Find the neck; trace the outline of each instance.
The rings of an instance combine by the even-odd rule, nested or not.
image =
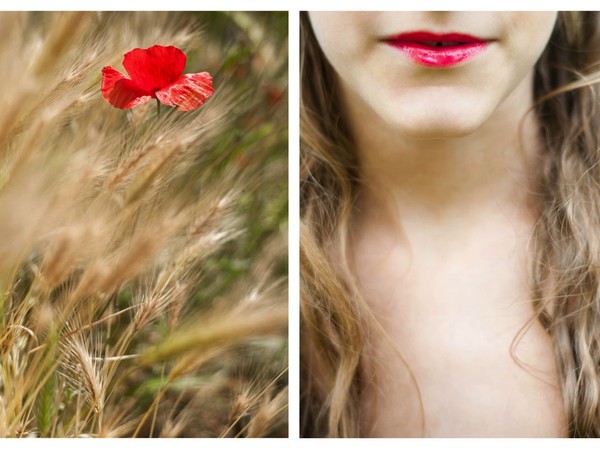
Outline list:
[[[367,106],[345,101],[349,124],[358,150],[362,187],[359,193],[359,207],[363,213],[370,209],[380,220],[385,212],[404,217],[416,212],[420,222],[429,218],[438,223],[450,220],[467,220],[477,214],[508,208],[522,210],[529,209],[532,192],[530,185],[538,148],[535,116],[527,113],[531,105],[532,81],[528,76],[484,124],[471,134],[461,137],[426,139],[417,139],[407,136],[380,120],[377,115],[365,113]]]

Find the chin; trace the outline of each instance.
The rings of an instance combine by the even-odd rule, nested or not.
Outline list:
[[[465,91],[458,92],[448,89],[443,90],[429,90],[417,95],[406,95],[396,101],[392,107],[388,109],[388,124],[414,139],[427,139],[458,138],[467,136],[481,127],[490,117],[494,109],[491,105],[481,99],[481,95],[475,95],[471,92]],[[431,95],[433,91],[437,95]]]
[[[459,117],[455,115],[449,115],[437,117],[431,115],[426,117],[418,118],[413,116],[410,121],[404,121],[400,123],[391,124],[408,137],[415,139],[432,139],[459,138],[467,136],[473,133],[482,125],[483,121],[472,118]]]
[[[388,124],[400,131],[405,135],[415,139],[431,139],[458,138],[470,135],[479,129],[490,117],[486,108],[477,108],[475,103],[462,104],[463,108],[457,107],[457,103],[451,104],[436,104],[430,103],[411,108],[401,108],[403,111],[393,111],[389,116]]]

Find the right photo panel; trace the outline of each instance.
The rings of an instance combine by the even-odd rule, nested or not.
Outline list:
[[[300,12],[300,366],[300,437],[600,437],[600,107],[600,14],[596,12],[489,12],[342,12]]]

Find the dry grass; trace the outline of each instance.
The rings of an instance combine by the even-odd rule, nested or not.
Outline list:
[[[285,104],[287,45],[273,32],[270,14],[100,13],[4,13],[0,13],[0,90],[4,106],[0,113],[0,437],[152,436],[285,436],[287,432],[287,344],[286,239],[287,121]],[[185,72],[211,71],[215,81],[215,94],[200,110],[185,113],[163,107],[159,118],[153,102],[125,112],[112,108],[100,96],[100,69],[107,64],[119,67],[125,51],[156,44],[177,45],[189,55]],[[240,407],[239,385],[253,386]],[[232,432],[232,422],[244,415],[245,425]],[[287,28],[285,15],[276,13],[282,28]]]

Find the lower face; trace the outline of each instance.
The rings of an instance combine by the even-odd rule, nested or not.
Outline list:
[[[531,105],[531,76],[536,62],[547,44],[557,17],[556,12],[310,12],[309,17],[319,44],[337,74],[347,106],[367,119],[374,117],[409,136],[420,138],[450,137],[467,135],[481,127],[508,98],[524,111]]]

